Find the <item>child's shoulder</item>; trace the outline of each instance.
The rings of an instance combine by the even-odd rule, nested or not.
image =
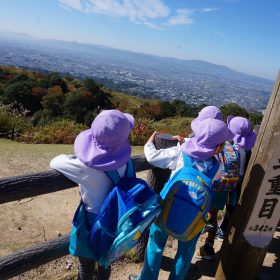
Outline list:
[[[50,167],[54,169],[66,168],[69,167],[73,166],[78,167],[82,167],[80,168],[86,167],[75,155],[71,155],[61,154],[52,159],[50,163]]]

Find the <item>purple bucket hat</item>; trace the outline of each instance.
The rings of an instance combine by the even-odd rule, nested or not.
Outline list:
[[[227,141],[231,141],[234,135],[228,128],[226,124],[222,120],[212,119],[208,118],[197,123],[197,124],[194,128],[194,137],[187,139],[185,143],[181,147],[182,151],[192,158],[196,160],[206,160],[212,157],[219,144],[221,144]]]
[[[248,150],[252,149],[255,143],[256,139],[256,134],[252,131],[251,127],[250,122],[249,120],[243,117],[239,117],[229,116],[227,119],[228,128],[231,130],[234,135],[233,139],[234,143],[238,145],[240,147],[246,150]]]
[[[215,106],[206,106],[199,112],[198,117],[193,120],[191,124],[191,127],[193,131],[199,122],[205,119],[209,119],[208,118],[212,119],[223,120],[223,118],[221,110]]]
[[[74,145],[75,154],[79,160],[89,167],[102,171],[107,171],[114,170],[119,168],[128,161],[131,155],[131,146],[128,138],[131,130],[134,125],[134,119],[132,115],[124,113],[118,110],[105,110],[98,114],[92,123],[91,128],[82,132],[76,137]]]

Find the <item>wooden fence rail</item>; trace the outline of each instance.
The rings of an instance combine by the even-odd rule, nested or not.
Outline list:
[[[43,172],[0,179],[0,204],[9,202],[21,199],[49,193],[71,188],[77,185],[57,171],[53,170],[51,171]],[[69,238],[69,233],[67,235],[50,240],[27,249],[23,251],[6,256],[0,258],[0,279],[2,280],[10,278],[51,261],[52,261],[68,254]],[[136,172],[144,171],[153,168],[146,160],[144,154],[139,156],[135,156],[131,158]]]
[[[5,280],[18,275],[32,269],[69,254],[68,250],[70,234],[65,235],[31,247],[23,251],[16,253],[0,258],[0,279]]]
[[[49,193],[71,188],[77,185],[60,173],[54,170],[51,171],[43,172],[12,177],[0,179],[0,204],[35,196]],[[146,160],[144,155],[139,155],[131,158],[135,168],[135,171],[138,172],[146,170],[153,168]]]

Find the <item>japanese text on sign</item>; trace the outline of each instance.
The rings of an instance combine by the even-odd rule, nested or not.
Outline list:
[[[253,246],[258,247],[263,247],[268,245],[272,238],[279,221],[280,205],[280,143],[279,139],[275,143],[274,149],[272,149],[271,157],[260,188],[252,213],[244,232],[244,236],[249,243]]]

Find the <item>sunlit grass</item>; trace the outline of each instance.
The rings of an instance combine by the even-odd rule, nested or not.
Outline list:
[[[51,159],[60,154],[73,154],[73,145],[62,145],[58,144],[54,145],[50,144],[29,144],[21,143],[14,141],[4,139],[0,139],[0,177],[4,177],[18,175],[26,173],[36,172],[49,170],[49,163]],[[143,154],[143,146],[132,146],[132,155],[136,155]]]

